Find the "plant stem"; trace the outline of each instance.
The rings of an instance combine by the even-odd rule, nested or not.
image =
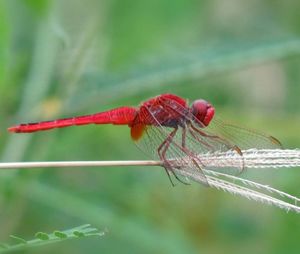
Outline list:
[[[222,168],[240,168],[242,159],[245,168],[271,168],[294,167],[300,167],[300,150],[296,149],[249,149],[242,151],[242,156],[234,151],[220,152],[199,154],[202,164],[207,168],[221,169]],[[0,169],[27,168],[36,168],[59,167],[92,167],[115,166],[163,166],[163,163],[159,161],[147,160],[144,161],[132,160],[126,161],[57,161],[49,162],[51,161],[39,162],[6,162],[0,163]],[[187,165],[180,165],[185,161],[190,161],[188,160],[174,159],[175,164],[179,167],[189,166]]]
[[[62,167],[94,167],[115,166],[162,166],[162,163],[158,161],[131,161],[127,160],[129,161],[59,161],[31,162],[14,162],[0,163],[0,169],[9,169],[28,168],[26,169],[33,168],[41,168]]]

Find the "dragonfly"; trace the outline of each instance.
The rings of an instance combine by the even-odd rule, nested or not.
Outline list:
[[[181,179],[177,174],[181,170],[191,170],[196,173],[201,182],[205,185],[209,185],[205,175],[204,170],[220,170],[219,168],[215,168],[202,157],[203,154],[219,152],[226,152],[231,151],[240,158],[233,167],[224,169],[228,174],[240,174],[245,168],[243,156],[243,150],[253,148],[281,148],[281,144],[279,140],[272,136],[249,128],[238,126],[222,120],[215,116],[215,109],[208,101],[201,99],[195,100],[189,107],[188,100],[174,94],[162,94],[142,102],[138,107],[124,106],[98,113],[54,120],[31,123],[24,123],[8,128],[8,132],[19,133],[28,133],[72,126],[94,124],[102,124],[127,125],[130,129],[131,138],[141,150],[153,158],[161,161],[169,179],[174,187],[172,176],[180,182],[187,184],[187,182]]]

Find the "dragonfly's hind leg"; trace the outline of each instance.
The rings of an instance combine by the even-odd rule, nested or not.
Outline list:
[[[177,180],[182,183],[187,185],[190,183],[187,183],[180,179],[176,174],[172,166],[166,157],[166,153],[172,141],[178,130],[178,128],[175,128],[162,143],[158,148],[157,150],[161,161],[163,161],[166,172],[172,185],[175,186],[173,182],[169,173],[169,171],[172,172],[172,173]]]

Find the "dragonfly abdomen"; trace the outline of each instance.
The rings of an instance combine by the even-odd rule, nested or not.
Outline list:
[[[135,117],[136,115],[136,109],[132,107],[122,107],[114,109],[108,111],[89,115],[75,117],[69,118],[59,119],[51,121],[46,121],[34,123],[29,123],[17,125],[12,127],[8,128],[8,131],[18,133],[29,133],[39,131],[47,130],[57,128],[61,128],[71,126],[93,124],[105,124],[126,125],[130,125]]]

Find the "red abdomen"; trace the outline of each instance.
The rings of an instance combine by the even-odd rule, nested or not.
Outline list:
[[[47,130],[55,128],[60,128],[77,125],[98,124],[105,124],[126,125],[130,125],[134,119],[136,115],[136,109],[132,107],[121,107],[115,109],[90,115],[69,118],[61,119],[50,121],[46,121],[35,123],[29,123],[17,125],[12,127],[8,128],[8,131],[18,133],[27,133],[39,131]]]

